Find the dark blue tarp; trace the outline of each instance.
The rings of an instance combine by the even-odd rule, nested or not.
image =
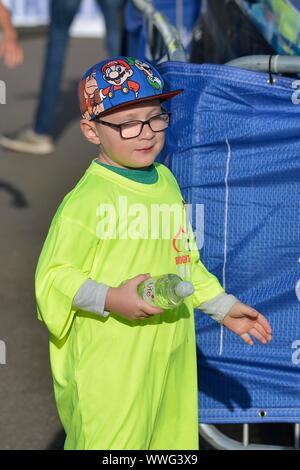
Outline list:
[[[273,326],[273,341],[266,346],[256,342],[253,347],[246,346],[239,337],[228,331],[199,311],[195,310],[198,349],[200,421],[208,423],[235,422],[300,422],[300,161],[300,126],[299,83],[279,76],[274,86],[267,83],[268,75],[219,65],[203,65],[169,62],[160,67],[168,87],[186,89],[169,103],[173,116],[172,128],[168,132],[166,151],[160,158],[171,168],[179,182],[186,200],[193,205],[204,204],[204,244],[201,250],[201,257],[208,269],[216,275],[229,293],[262,312]],[[259,417],[262,410],[266,413],[264,418]]]

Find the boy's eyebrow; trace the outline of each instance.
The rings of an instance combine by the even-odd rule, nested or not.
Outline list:
[[[139,120],[135,113],[130,113],[123,118],[125,120],[133,118],[135,120]],[[162,113],[162,108],[158,109],[160,110],[156,109],[154,111],[154,109],[147,114],[147,118],[148,117],[152,114],[157,113],[158,115],[161,111]]]

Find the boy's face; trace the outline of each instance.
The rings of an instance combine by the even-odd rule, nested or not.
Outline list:
[[[81,122],[81,129],[87,139],[94,144],[100,144],[100,151],[99,160],[104,163],[115,166],[125,168],[142,168],[151,165],[162,149],[165,141],[164,131],[160,132],[156,132],[152,131],[149,125],[145,124],[141,133],[138,137],[127,139],[122,138],[118,129],[109,127],[100,123],[83,120]],[[154,100],[147,103],[135,105],[104,116],[100,120],[114,124],[122,124],[126,122],[139,120],[144,121],[162,112],[161,105],[159,100]]]

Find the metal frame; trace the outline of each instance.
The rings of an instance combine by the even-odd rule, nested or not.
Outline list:
[[[199,431],[200,435],[204,438],[206,442],[218,450],[300,450],[300,433],[299,435],[300,428],[300,424],[295,422],[294,427],[294,447],[282,446],[267,445],[261,444],[249,444],[249,424],[243,424],[243,443],[230,438],[216,428],[216,426],[207,424],[199,424]],[[252,423],[256,425],[260,423],[258,423]],[[231,424],[237,424],[235,423],[228,423]]]
[[[183,6],[182,0],[176,0],[176,17],[177,29],[170,25],[167,19],[158,11],[154,7],[151,0],[132,0],[133,4],[143,15],[149,40],[147,46],[147,57],[151,60],[161,61],[171,60],[187,62],[187,58],[181,41]],[[203,423],[199,425],[199,433],[205,440],[216,449],[221,450],[300,450],[300,423],[294,423],[294,447],[253,444],[249,443],[249,424],[243,423],[243,441],[239,442],[228,437],[216,428],[216,426]],[[300,73],[300,57],[286,56],[253,55],[239,58],[226,63],[227,66],[238,67],[254,71],[269,72],[270,78],[270,84],[276,83],[271,73]],[[252,423],[256,425],[260,423]]]
[[[261,71],[261,72],[295,74],[300,73],[300,57],[296,56],[268,55],[255,55],[251,56],[246,56],[235,59],[228,62],[225,65],[242,68],[254,71]]]
[[[154,8],[151,0],[132,0],[134,5],[143,15],[144,20],[149,40],[147,44],[147,51],[146,55],[149,60],[164,61],[170,60],[187,62],[187,58],[181,40],[178,30],[168,22],[164,15]]]

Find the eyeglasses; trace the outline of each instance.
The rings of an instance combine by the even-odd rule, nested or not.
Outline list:
[[[98,119],[94,120],[99,123],[110,127],[115,129],[119,131],[122,138],[125,139],[131,139],[139,136],[141,133],[145,124],[148,124],[153,132],[160,132],[164,130],[169,127],[171,113],[167,112],[163,112],[163,113],[153,116],[147,120],[143,121],[138,120],[130,121],[120,124],[116,124],[105,121]]]

